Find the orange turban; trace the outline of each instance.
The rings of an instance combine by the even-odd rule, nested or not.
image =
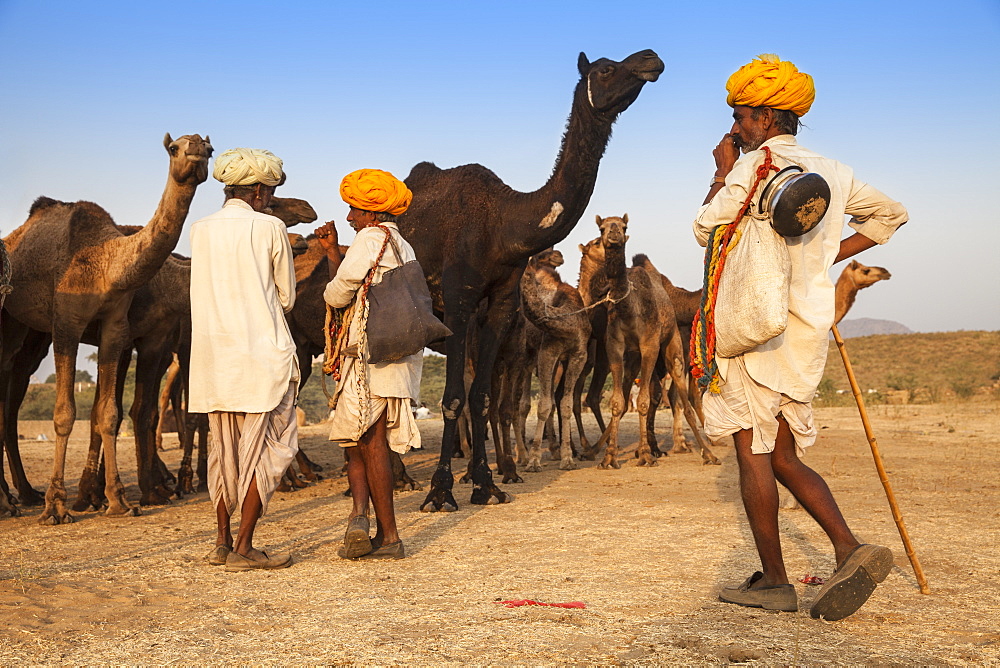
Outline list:
[[[727,104],[734,107],[738,105],[754,107],[767,107],[791,111],[800,117],[808,112],[815,98],[814,82],[810,75],[800,72],[793,63],[781,60],[774,54],[762,54],[730,76],[726,86],[728,93]]]
[[[340,186],[340,193],[343,200],[352,207],[363,210],[377,212],[386,212],[395,216],[407,211],[412,199],[412,194],[405,184],[386,171],[371,169],[359,169],[344,177]]]

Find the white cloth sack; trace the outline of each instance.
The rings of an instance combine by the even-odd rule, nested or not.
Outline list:
[[[766,219],[745,215],[736,234],[740,235],[738,242],[727,256],[720,280],[714,315],[716,338],[715,355],[728,358],[742,354],[778,336],[785,330],[788,319],[789,286],[791,266],[788,250],[784,239],[773,230]]]

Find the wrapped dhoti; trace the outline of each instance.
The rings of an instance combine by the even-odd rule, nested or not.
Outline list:
[[[406,397],[383,397],[373,394],[363,382],[359,388],[358,369],[364,362],[355,357],[348,356],[343,359],[342,378],[336,392],[336,405],[331,423],[330,439],[343,447],[355,446],[363,433],[373,426],[384,411],[386,415],[388,447],[394,452],[405,454],[410,448],[421,448],[421,436],[410,408],[410,399]]]
[[[719,393],[706,392],[703,399],[706,435],[713,441],[745,429],[753,429],[752,453],[757,454],[769,453],[773,451],[778,428],[777,415],[781,414],[787,422],[794,437],[797,451],[801,455],[804,448],[815,444],[817,433],[814,423],[811,403],[798,402],[785,395],[770,389],[756,382],[749,376],[742,355],[728,360],[720,360],[719,368],[724,380]]]
[[[257,486],[262,503],[262,517],[266,512],[269,500],[298,451],[298,430],[295,409],[295,403],[298,381],[292,381],[277,407],[267,413],[208,412],[211,441],[208,457],[208,483],[214,508],[223,500],[230,515],[243,505],[252,478],[256,475]]]

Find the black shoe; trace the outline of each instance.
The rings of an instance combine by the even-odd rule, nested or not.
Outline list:
[[[821,618],[831,621],[840,620],[856,612],[868,599],[874,591],[878,583],[884,581],[893,566],[893,556],[891,550],[882,546],[863,544],[855,548],[827,581],[817,595],[810,609],[810,613],[813,618]]]

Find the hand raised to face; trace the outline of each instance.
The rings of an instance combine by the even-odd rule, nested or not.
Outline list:
[[[339,237],[338,232],[335,226],[335,222],[331,220],[315,230],[314,232],[325,252],[328,254],[335,252],[339,254],[338,243],[339,245]]]

